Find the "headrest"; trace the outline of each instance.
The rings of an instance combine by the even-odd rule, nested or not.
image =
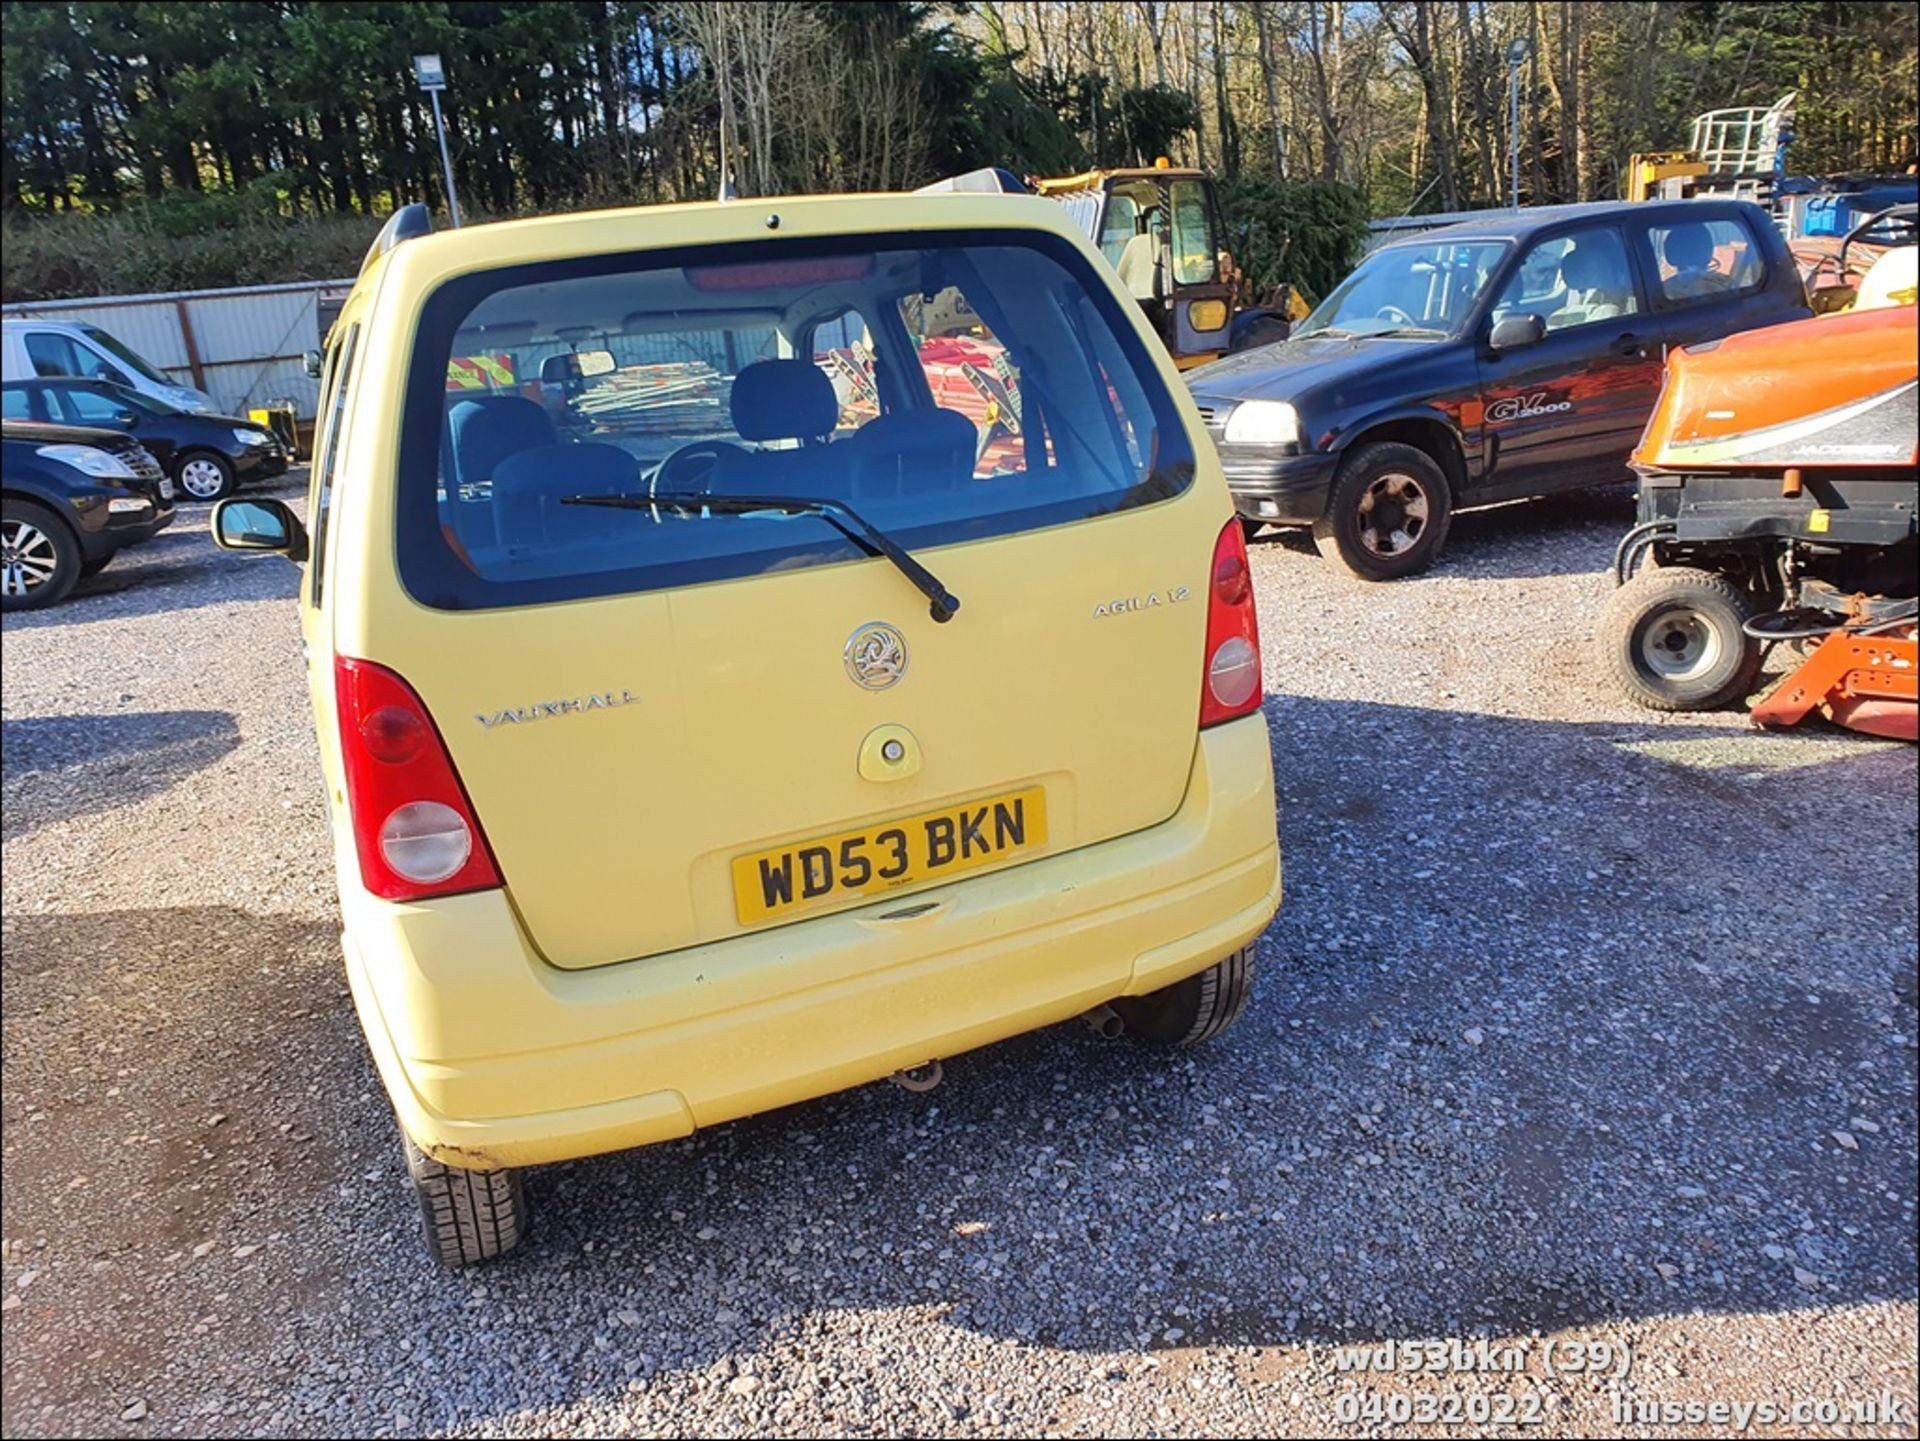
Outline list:
[[[553,422],[539,405],[518,395],[487,395],[462,398],[449,409],[448,424],[462,481],[470,483],[490,479],[495,466],[509,454],[553,442],[555,432]]]
[[[733,425],[740,438],[757,442],[777,440],[824,438],[834,432],[840,408],[831,382],[819,368],[806,359],[760,360],[740,371],[733,380],[730,406]]]
[[[1703,269],[1710,264],[1713,256],[1714,244],[1710,233],[1703,223],[1694,222],[1680,225],[1668,232],[1663,243],[1663,254],[1668,263],[1679,269]]]
[[[1560,261],[1560,274],[1570,288],[1582,290],[1590,289],[1605,282],[1609,277],[1610,267],[1595,245],[1582,246],[1577,244]]]

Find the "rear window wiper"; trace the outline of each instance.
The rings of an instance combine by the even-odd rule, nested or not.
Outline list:
[[[871,553],[885,557],[929,599],[931,619],[942,624],[952,619],[960,607],[960,600],[906,550],[845,503],[827,498],[754,496],[686,491],[658,491],[645,495],[576,495],[563,497],[560,503],[632,510],[650,510],[662,507],[739,515],[770,511],[794,515],[810,515],[824,519]]]

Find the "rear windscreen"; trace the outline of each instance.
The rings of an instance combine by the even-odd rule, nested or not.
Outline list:
[[[740,506],[740,500],[837,500],[911,550],[1067,523],[1171,497],[1191,482],[1194,454],[1170,395],[1120,304],[1074,247],[1051,235],[973,234],[795,241],[599,257],[498,269],[445,283],[425,305],[410,372],[400,455],[399,556],[408,591],[438,608],[484,608],[664,588],[859,558],[869,553],[818,517]],[[726,511],[697,504],[705,494],[731,498]]]

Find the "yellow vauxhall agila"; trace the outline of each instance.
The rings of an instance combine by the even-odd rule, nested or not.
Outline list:
[[[431,234],[423,208],[399,211],[376,242],[326,342],[308,525],[275,500],[226,500],[212,520],[221,545],[286,554],[305,566],[298,596],[336,847],[346,968],[361,1024],[399,1120],[431,1250],[452,1265],[512,1248],[529,1225],[520,1168],[649,1143],[877,1079],[1092,1010],[1152,1043],[1187,1045],[1219,1033],[1246,1006],[1255,939],[1280,901],[1279,849],[1252,586],[1239,523],[1195,408],[1137,308],[1057,205],[1038,198],[945,194],[734,201],[531,219]]]

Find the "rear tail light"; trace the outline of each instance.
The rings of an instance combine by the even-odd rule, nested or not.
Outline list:
[[[1206,661],[1201,700],[1200,727],[1204,728],[1247,715],[1260,708],[1263,692],[1254,592],[1241,523],[1236,516],[1222,531],[1217,539],[1209,580]]]
[[[336,657],[335,682],[348,805],[363,883],[370,892],[388,900],[413,901],[492,888],[502,884],[497,867],[444,743],[420,699],[399,675],[372,662]]]

